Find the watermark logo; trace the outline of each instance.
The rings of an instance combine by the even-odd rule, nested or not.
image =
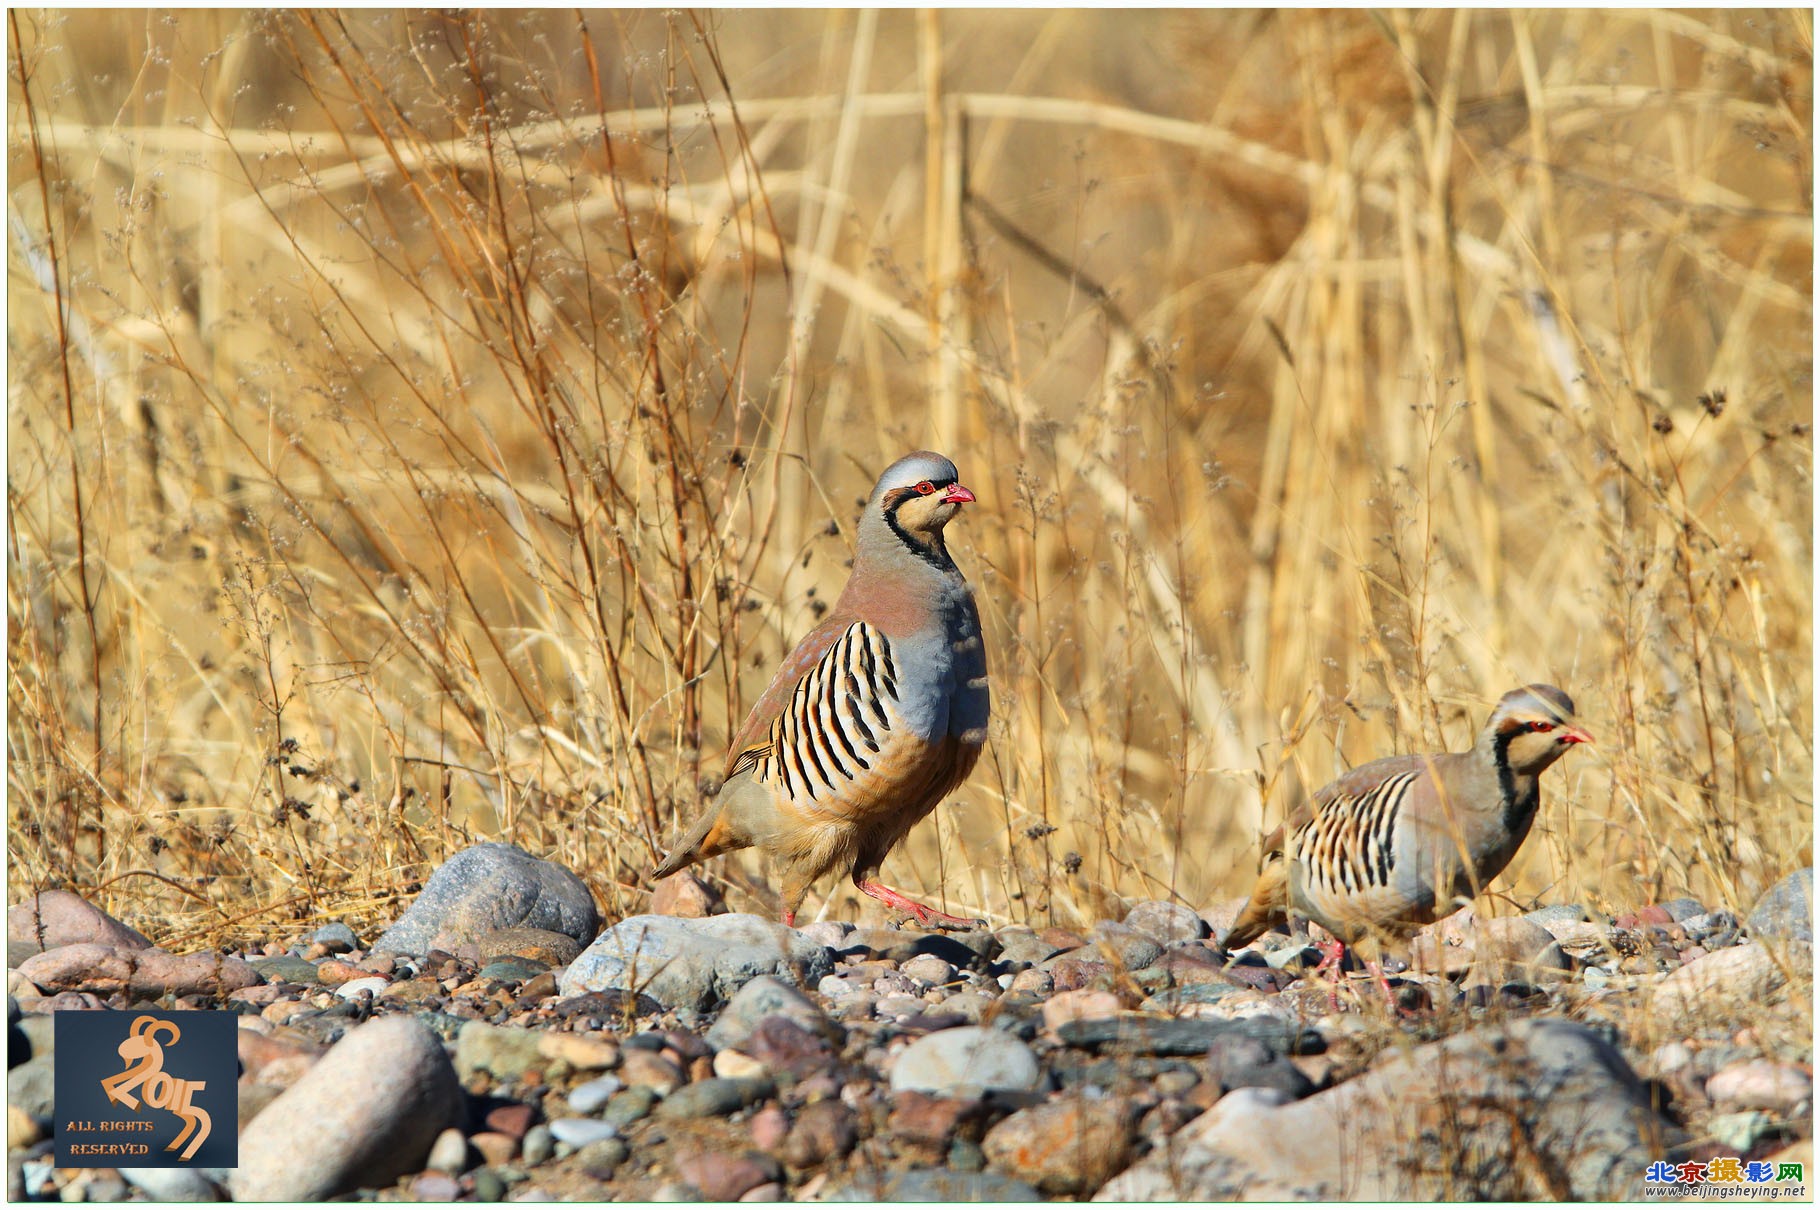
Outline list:
[[[1676,1162],[1657,1160],[1649,1165],[1644,1176],[1646,1195],[1668,1195],[1706,1199],[1754,1199],[1767,1200],[1807,1198],[1804,1162],[1745,1160],[1735,1157],[1716,1157],[1709,1160]]]
[[[75,1011],[55,1013],[55,1153],[58,1166],[231,1167],[237,1166],[237,1023],[234,1013],[201,1011],[129,1013]]]

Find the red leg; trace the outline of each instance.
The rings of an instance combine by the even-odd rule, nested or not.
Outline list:
[[[1330,1010],[1335,1013],[1340,1012],[1338,990],[1342,976],[1342,961],[1344,953],[1344,946],[1338,939],[1329,937],[1328,942],[1317,944],[1323,956],[1320,962],[1311,974],[1311,978],[1319,975],[1323,972],[1332,969],[1332,986],[1330,990]]]
[[[971,928],[980,924],[976,919],[953,916],[917,903],[900,892],[873,879],[856,880],[854,885],[863,893],[889,906],[907,913],[925,927],[939,923]]]
[[[782,922],[784,926],[794,928],[794,924],[796,913],[790,910],[787,910],[782,913]]]

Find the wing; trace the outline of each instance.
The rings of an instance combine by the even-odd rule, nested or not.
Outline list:
[[[830,616],[807,634],[784,660],[768,686],[755,704],[730,745],[724,781],[753,764],[770,746],[769,734],[773,723],[789,704],[801,680],[812,671],[853,622],[850,617]]]

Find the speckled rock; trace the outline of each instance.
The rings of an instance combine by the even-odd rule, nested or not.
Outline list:
[[[1109,1099],[1088,1099],[1070,1096],[1013,1113],[988,1131],[980,1144],[992,1168],[1054,1196],[1074,1196],[1095,1191],[1126,1164],[1130,1149],[1129,1123],[1132,1116],[1127,1106]]]
[[[1217,1200],[1241,1196],[1258,1200],[1435,1200],[1612,1199],[1635,1193],[1638,1154],[1665,1155],[1678,1136],[1652,1106],[1649,1092],[1608,1041],[1584,1025],[1555,1017],[1487,1027],[1408,1050],[1396,1048],[1368,1073],[1292,1104],[1277,1090],[1245,1089],[1229,1094],[1144,1160],[1106,1184],[1096,1201]],[[1551,1162],[1546,1179],[1534,1161],[1514,1155],[1508,1143],[1514,1130]]]
[[[798,1112],[782,1144],[782,1159],[793,1168],[807,1169],[834,1159],[841,1159],[852,1151],[858,1140],[858,1122],[853,1109],[837,1098],[811,1102]]]
[[[811,1031],[837,1041],[843,1037],[844,1031],[830,1020],[822,1009],[795,987],[770,976],[761,975],[748,982],[735,993],[706,1034],[707,1040],[717,1048],[740,1046],[767,1017],[782,1016]]]
[[[599,919],[591,894],[575,874],[553,863],[536,858],[513,845],[486,842],[463,850],[442,862],[406,913],[374,943],[374,950],[420,955],[434,948],[450,952],[492,930],[522,926],[559,932],[585,944],[593,939]]]
[[[228,1185],[238,1201],[321,1200],[363,1187],[384,1186],[404,1173],[421,1170],[435,1139],[444,1129],[458,1124],[464,1105],[455,1072],[435,1035],[413,1016],[378,1018],[347,1033],[305,1076],[266,1107],[241,1134],[238,1165]]]
[[[475,1020],[463,1024],[458,1036],[454,1060],[455,1070],[464,1085],[477,1073],[484,1072],[507,1084],[520,1079],[529,1071],[544,1066],[547,1062],[540,1049],[540,1033],[528,1029],[497,1026]]]
[[[1184,905],[1165,901],[1150,900],[1137,902],[1126,913],[1123,924],[1139,933],[1163,945],[1181,941],[1198,940],[1209,935],[1208,925],[1194,910]]]
[[[1813,868],[1807,867],[1788,875],[1765,892],[1751,909],[1746,922],[1752,937],[1761,940],[1797,940],[1811,943],[1813,939]]]
[[[762,974],[811,988],[834,967],[829,950],[770,920],[751,914],[732,914],[696,920],[650,915],[632,916],[605,932],[567,968],[558,985],[563,997],[608,990],[638,990],[666,1007],[693,1012],[705,1011],[727,1001],[746,983]]]

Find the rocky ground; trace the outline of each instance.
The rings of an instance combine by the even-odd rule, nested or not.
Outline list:
[[[590,897],[574,875],[505,845],[480,845],[449,860],[395,927],[368,942],[339,923],[254,949],[175,956],[68,892],[48,891],[9,911],[9,1198],[104,1201],[153,1199],[602,1200],[1195,1200],[1217,1198],[1640,1198],[1652,1159],[1812,1162],[1812,869],[1794,872],[1743,914],[1682,899],[1608,919],[1568,905],[1483,921],[1466,910],[1424,932],[1393,982],[1394,1005],[1361,973],[1336,983],[1307,977],[1317,952],[1282,935],[1228,963],[1214,941],[1236,904],[1207,912],[1147,901],[1085,931],[1012,927],[940,934],[820,922],[792,931],[754,915],[635,916],[601,932]],[[234,1171],[55,1169],[50,1158],[52,1011],[142,1007],[225,1007],[240,1013],[240,1167]],[[682,879],[664,897],[679,912],[711,906]]]

